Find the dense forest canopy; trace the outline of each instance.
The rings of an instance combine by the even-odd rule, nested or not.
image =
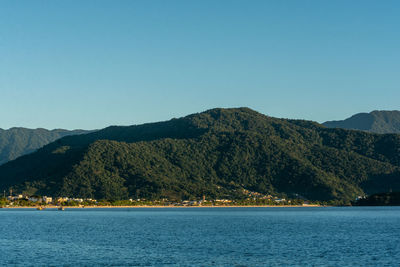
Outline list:
[[[118,199],[137,198],[156,199],[167,198],[173,200],[200,198],[204,195],[211,198],[240,198],[243,189],[274,195],[299,196],[312,200],[351,200],[359,195],[400,190],[400,135],[392,134],[383,135],[340,129],[330,129],[311,121],[280,119],[269,117],[247,108],[215,109],[164,122],[122,127],[113,126],[89,134],[64,137],[32,153],[0,166],[0,188],[5,189],[13,188],[14,192],[59,196],[70,196],[101,199]]]
[[[6,130],[0,129],[0,165],[17,158],[23,155],[31,153],[44,146],[56,140],[65,136],[81,134],[87,133],[90,131],[78,130],[74,130],[72,131],[60,129],[51,130],[41,129],[30,129],[24,128],[17,127]]]
[[[353,205],[364,206],[400,206],[400,192],[388,192],[384,193],[374,194],[365,198],[357,199],[358,200],[353,203]]]

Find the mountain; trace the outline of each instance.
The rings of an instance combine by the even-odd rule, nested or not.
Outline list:
[[[327,127],[332,128],[339,128],[359,130],[382,134],[391,133],[400,133],[400,111],[374,111],[370,113],[361,113],[354,115],[348,119],[337,121],[328,121],[322,124]]]
[[[79,130],[75,130],[71,131],[60,129],[51,130],[41,129],[13,128],[6,130],[0,129],[0,165],[11,160],[13,160],[21,156],[32,152],[64,136],[80,134],[87,133],[88,131]]]
[[[169,121],[124,127],[113,126],[89,134],[65,137],[47,145],[35,152],[0,166],[0,190],[13,188],[13,192],[59,196],[70,196],[101,199],[118,199],[137,198],[158,199],[162,198],[177,199],[187,199],[200,197],[204,195],[208,198],[219,198],[240,197],[243,189],[269,194],[299,195],[311,200],[350,200],[359,195],[400,190],[400,135],[391,134],[383,135],[340,129],[330,129],[311,121],[280,119],[269,117],[247,108],[215,109]]]

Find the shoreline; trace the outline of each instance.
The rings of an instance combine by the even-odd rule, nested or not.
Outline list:
[[[129,208],[139,208],[137,209],[146,208],[280,208],[278,207],[285,208],[289,208],[294,207],[298,208],[317,207],[330,207],[332,206],[312,205],[229,205],[207,206],[151,206],[141,205],[139,206],[62,206],[65,209],[89,209],[104,208],[109,209],[116,208],[114,209]],[[57,209],[61,206],[14,206],[16,207],[0,207],[3,209],[38,209],[36,208],[41,207],[44,209]]]

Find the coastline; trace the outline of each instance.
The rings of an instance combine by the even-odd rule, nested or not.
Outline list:
[[[229,205],[207,206],[152,206],[140,205],[142,206],[63,206],[64,209],[91,209],[102,208],[111,209],[116,208],[114,209],[129,208],[139,208],[137,209],[146,208],[277,208],[281,207],[286,208],[294,207],[298,208],[317,207],[329,207],[331,206],[315,205]],[[3,209],[36,209],[40,206],[14,206],[16,207],[0,207]],[[57,209],[61,206],[41,206],[44,209]]]

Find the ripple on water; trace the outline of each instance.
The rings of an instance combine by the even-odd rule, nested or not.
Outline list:
[[[186,209],[95,209],[56,211],[12,210],[0,209],[0,265],[18,265],[23,266],[46,265],[155,266],[159,265],[182,266],[305,266],[309,265],[320,266],[396,266],[400,261],[400,207],[379,207],[371,208],[248,208]]]

